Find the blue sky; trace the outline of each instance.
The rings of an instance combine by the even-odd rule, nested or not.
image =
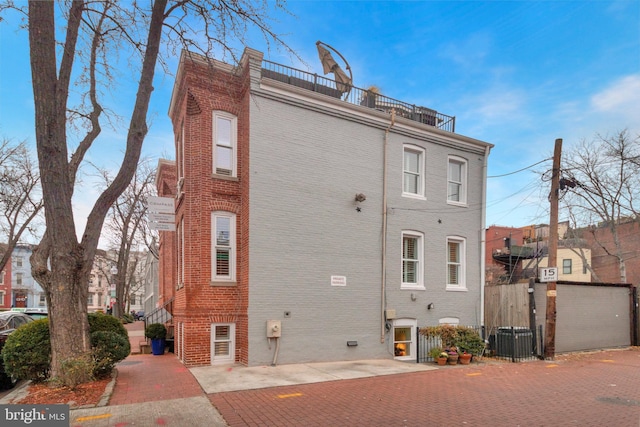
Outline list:
[[[384,95],[431,108],[456,117],[456,132],[494,144],[489,163],[488,179],[487,224],[518,226],[548,222],[548,204],[543,184],[533,170],[550,169],[550,160],[519,173],[511,173],[551,157],[555,139],[562,138],[564,151],[583,139],[591,140],[596,133],[609,134],[627,128],[635,135],[640,134],[640,1],[423,1],[399,2],[375,1],[288,1],[287,8],[294,16],[275,14],[273,28],[304,59],[303,64],[280,49],[267,50],[266,44],[256,34],[250,34],[249,46],[265,52],[265,59],[322,74],[314,42],[320,40],[334,47],[350,62],[356,87],[378,86]],[[0,24],[0,136],[33,143],[33,104],[30,80],[27,34],[19,31],[20,17],[14,14]],[[150,113],[152,124],[143,153],[154,159],[173,155],[173,137],[167,113],[174,77],[158,71]],[[89,152],[89,160],[115,168],[124,143],[124,132],[108,130],[110,139]],[[80,227],[93,201],[94,190],[86,177],[86,187],[75,200]],[[131,108],[121,104],[134,100],[132,88],[123,85],[111,96],[117,110]],[[174,72],[178,62],[176,57],[169,64]]]

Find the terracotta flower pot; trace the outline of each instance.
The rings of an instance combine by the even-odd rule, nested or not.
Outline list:
[[[448,358],[447,359],[447,363],[450,365],[456,365],[459,357],[458,354],[449,354]]]
[[[470,363],[472,356],[473,355],[466,353],[462,353],[464,354],[459,355],[459,360],[458,358],[459,363],[463,365],[467,365]]]
[[[444,357],[440,357],[436,359],[436,363],[441,366],[446,365],[447,363],[448,358]]]

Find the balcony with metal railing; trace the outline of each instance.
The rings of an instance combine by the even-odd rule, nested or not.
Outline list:
[[[363,89],[323,77],[314,73],[310,73],[263,59],[262,66],[262,77],[275,80],[336,98],[352,104],[390,113],[395,110],[396,115],[450,132],[455,132],[455,117],[440,113],[435,110],[397,100],[380,94],[375,91]]]

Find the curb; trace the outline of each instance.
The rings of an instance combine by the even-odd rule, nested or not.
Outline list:
[[[112,379],[107,385],[104,392],[96,406],[97,407],[103,407],[108,405],[110,399],[113,392],[118,374],[117,368],[112,371]]]

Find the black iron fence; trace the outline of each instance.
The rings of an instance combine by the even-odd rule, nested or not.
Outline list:
[[[338,98],[350,103],[390,113],[393,110],[399,116],[451,132],[455,132],[455,117],[443,114],[429,108],[411,104],[382,95],[376,91],[358,88],[349,84],[339,82],[308,72],[272,62],[263,59],[262,68],[262,77],[273,79],[302,88]]]
[[[487,345],[485,350],[483,356],[496,358],[515,362],[538,359],[543,354],[542,335],[542,327],[541,325],[536,329],[531,329],[524,327],[500,327],[487,332],[484,326],[468,326],[477,331],[483,339]],[[420,329],[418,326],[416,333],[417,337],[417,363],[434,362],[433,358],[429,354],[433,347],[442,348],[443,346],[439,336],[427,337],[419,333]]]

